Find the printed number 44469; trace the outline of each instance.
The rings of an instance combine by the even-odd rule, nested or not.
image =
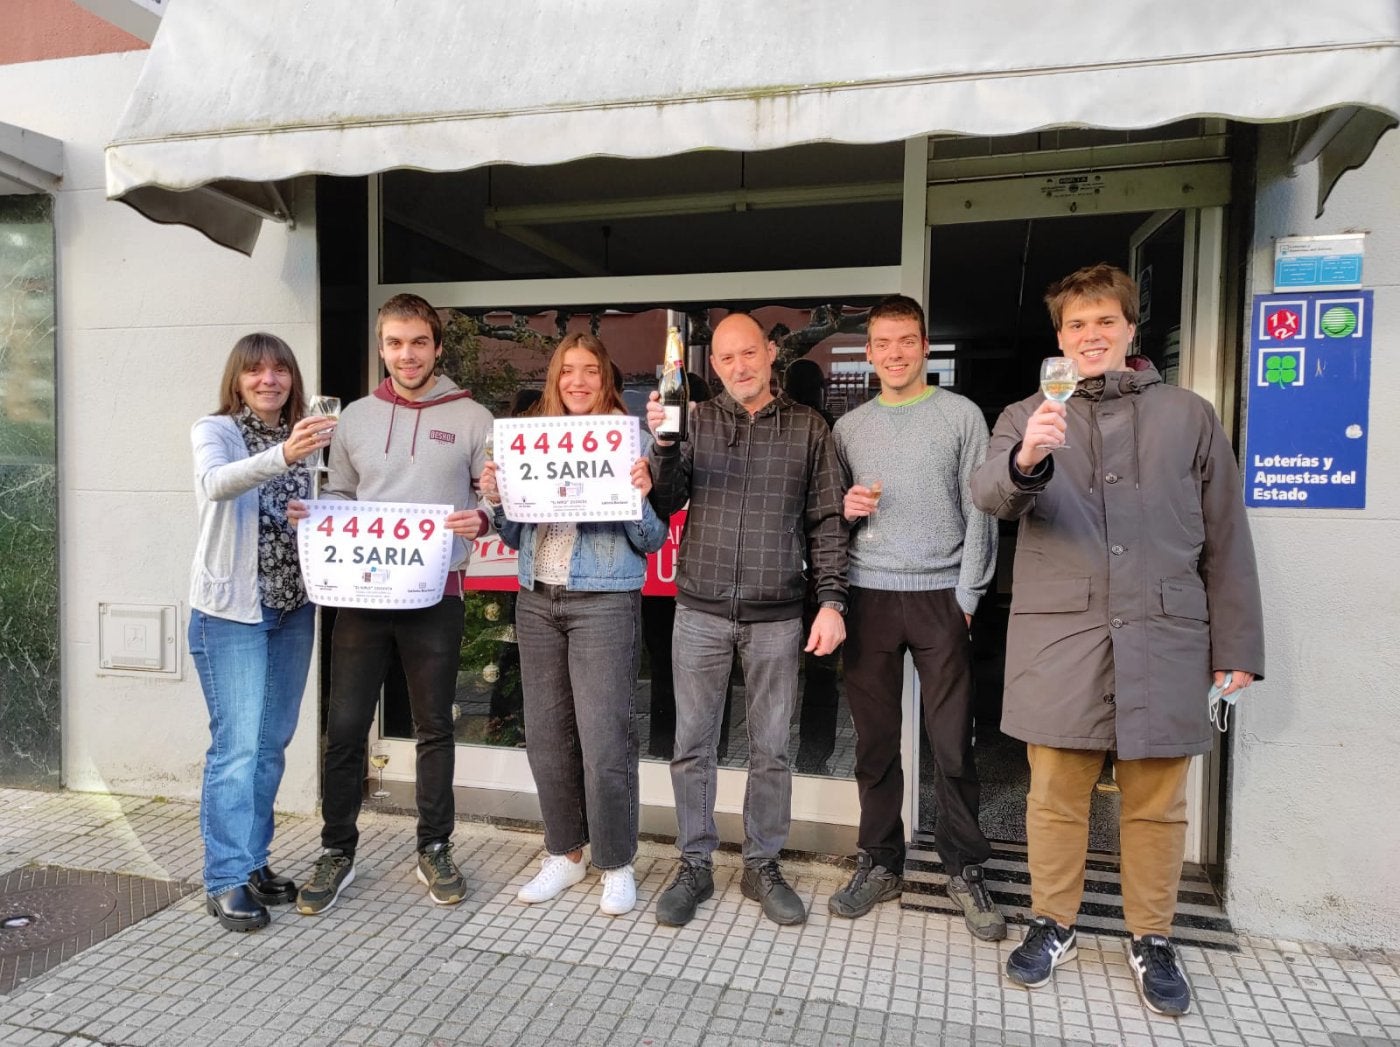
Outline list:
[[[406,518],[398,518],[390,530],[392,537],[400,541],[408,539],[414,532]],[[352,515],[341,522],[340,533],[359,538],[362,529],[359,515]],[[385,519],[381,517],[374,517],[363,529],[364,533],[375,538],[383,538],[386,530]],[[417,521],[417,530],[421,540],[428,540],[434,532],[436,525],[434,519],[425,517]],[[336,530],[334,517],[327,515],[316,526],[316,530],[328,536],[333,536]]]

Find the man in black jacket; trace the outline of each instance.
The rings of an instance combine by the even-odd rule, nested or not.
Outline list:
[[[804,649],[819,655],[833,651],[845,638],[846,550],[840,471],[827,425],[818,413],[770,390],[775,352],[752,317],[733,313],[714,328],[710,363],[725,392],[693,410],[689,440],[679,444],[657,439],[652,454],[656,482],[650,496],[657,513],[667,516],[690,503],[679,558],[673,664],[677,711],[676,743],[671,768],[678,823],[679,872],[657,902],[658,923],[678,927],[692,919],[699,903],[713,896],[712,853],[719,842],[713,816],[717,777],[716,748],[729,672],[736,649],[743,666],[750,752],[746,795],[743,894],[760,902],[766,916],[782,925],[806,921],[804,904],[783,878],[777,860],[790,826],[791,774],[787,757],[788,732],[796,700],[807,567],[812,572],[820,605]],[[654,393],[647,419],[653,434],[664,416]]]

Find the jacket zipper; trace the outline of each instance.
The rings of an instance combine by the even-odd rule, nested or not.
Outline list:
[[[744,464],[744,475],[740,506],[739,529],[734,545],[734,583],[731,599],[731,621],[738,621],[741,562],[739,550],[743,548],[743,534],[751,469],[749,467],[752,461],[752,441],[754,417],[750,415],[748,419]]]

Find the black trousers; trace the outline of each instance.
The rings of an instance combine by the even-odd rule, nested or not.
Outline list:
[[[450,595],[433,607],[411,610],[339,609],[332,638],[331,675],[324,762],[322,846],[354,854],[358,840],[357,819],[361,807],[367,738],[395,646],[399,653],[406,680],[416,739],[417,844],[420,851],[433,843],[450,839],[455,819],[453,784],[455,753],[452,709],[464,622],[462,598]]]
[[[903,871],[906,835],[901,813],[905,783],[900,750],[902,718],[901,699],[905,650],[911,653],[920,681],[924,725],[934,757],[935,844],[949,874],[960,874],[966,865],[983,863],[991,849],[978,824],[980,789],[972,749],[973,727],[971,653],[966,621],[952,590],[897,592],[851,587],[844,651],[846,694],[857,737],[855,771],[861,809],[858,843],[877,863],[899,874]]]

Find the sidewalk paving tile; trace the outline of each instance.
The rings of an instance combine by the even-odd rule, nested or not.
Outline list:
[[[1003,963],[1019,937],[994,945],[970,940],[959,919],[886,905],[856,922],[829,916],[825,902],[845,881],[845,870],[823,863],[785,862],[785,872],[811,911],[807,924],[778,929],[738,892],[738,857],[717,855],[715,896],[685,929],[656,926],[651,907],[674,871],[673,850],[645,842],[635,862],[639,901],[635,912],[615,919],[599,913],[597,872],[546,906],[521,906],[513,895],[539,865],[539,835],[480,823],[459,823],[453,847],[470,885],[465,901],[451,909],[431,906],[413,875],[414,819],[365,809],[355,882],[331,911],[313,918],[276,908],[270,928],[247,936],[223,933],[205,913],[197,893],[26,983],[0,1002],[0,1045],[17,1047],[267,1045],[528,1045],[561,1042],[616,1045],[895,1045],[950,1044],[1048,1047],[1134,1044],[1233,1047],[1263,1042],[1370,1047],[1400,1035],[1400,957],[1393,952],[1242,937],[1239,953],[1183,948],[1197,988],[1198,1008],[1177,1021],[1144,1010],[1118,940],[1083,934],[1078,961],[1061,969],[1053,986],[1030,993],[1003,979]],[[11,867],[34,862],[198,883],[202,854],[194,806],[128,797],[0,791],[0,857]],[[320,851],[317,820],[280,815],[275,867],[303,876]],[[240,987],[266,983],[267,971],[281,972],[283,982],[249,997]]]

